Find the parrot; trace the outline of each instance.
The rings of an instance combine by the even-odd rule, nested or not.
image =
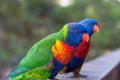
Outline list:
[[[73,57],[70,62],[71,63],[67,63],[69,64],[62,70],[62,74],[63,73],[73,72],[75,78],[76,77],[87,77],[78,73],[80,72],[80,71],[84,61],[89,51],[91,41],[90,43],[90,38],[89,40],[89,41],[85,42],[87,41],[82,41],[77,47]],[[84,28],[88,31],[87,32],[89,35],[91,37],[94,32],[99,32],[100,26],[99,26],[97,21],[95,19],[89,18],[87,18],[82,20],[78,23],[84,26],[82,27],[86,27]]]
[[[53,79],[58,73],[61,70],[70,62],[72,58],[77,46],[83,41],[87,41],[89,40],[89,36],[86,29],[81,25],[80,24],[75,22],[76,23],[69,23],[63,26],[64,27],[57,32],[52,34],[51,34],[44,38],[39,41],[33,45],[27,53],[25,57],[21,60],[19,64],[8,73],[2,80],[7,80],[5,79],[9,78],[9,80],[25,80],[32,79],[36,80],[41,79],[39,80]]]

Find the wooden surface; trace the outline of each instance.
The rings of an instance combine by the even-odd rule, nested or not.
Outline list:
[[[120,49],[116,49],[118,50],[115,50],[104,55],[88,62],[84,63],[83,67],[82,68],[80,73],[84,75],[88,75],[87,76],[86,78],[69,78],[73,75],[72,73],[66,74],[59,79],[64,80],[120,80]]]

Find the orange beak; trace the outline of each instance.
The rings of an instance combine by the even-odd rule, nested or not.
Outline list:
[[[93,32],[99,32],[100,28],[99,25],[94,25]]]
[[[82,37],[83,42],[84,41],[88,41],[87,42],[91,39],[90,38],[88,33],[84,33]]]

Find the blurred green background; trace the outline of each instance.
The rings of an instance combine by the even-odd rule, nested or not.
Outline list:
[[[100,32],[96,33],[92,36],[91,41],[92,42],[90,51],[88,56],[87,59],[88,60],[92,59],[108,51],[110,51],[119,47],[120,47],[120,0],[0,0],[0,77],[4,75],[6,71],[18,64],[20,60],[24,57],[31,46],[38,41],[44,37],[51,33],[57,32],[60,29],[67,23],[73,22],[77,22],[85,18],[92,18],[96,19],[101,27]]]

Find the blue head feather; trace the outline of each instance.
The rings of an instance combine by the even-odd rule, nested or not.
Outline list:
[[[93,30],[95,23],[97,25],[98,24],[97,21],[91,18],[87,18],[85,19],[81,20],[83,21],[78,22],[85,27],[87,31],[90,36],[93,34]]]
[[[81,25],[78,23],[69,23],[68,26],[68,31],[67,36],[65,42],[69,45],[73,46],[77,46],[81,41],[82,39],[82,35],[87,32],[85,28]]]

